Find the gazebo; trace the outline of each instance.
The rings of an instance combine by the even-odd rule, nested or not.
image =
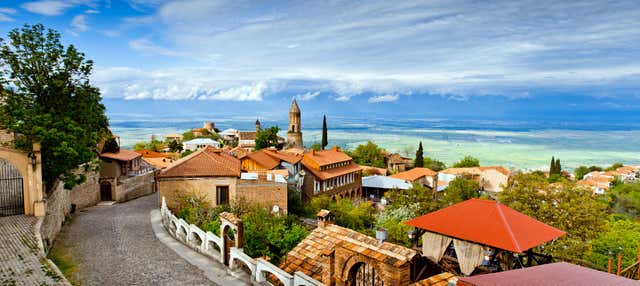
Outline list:
[[[564,231],[559,230],[492,200],[478,199],[471,199],[454,205],[416,218],[406,222],[406,224],[425,231],[422,236],[424,256],[446,268],[454,268],[450,265],[457,263],[462,274],[469,275],[477,268],[481,268],[482,272],[493,272],[528,266],[532,266],[534,261],[538,264],[551,262],[551,256],[534,253],[532,248],[565,235]],[[446,269],[450,271],[458,271],[453,269]],[[441,262],[445,256],[447,260]]]

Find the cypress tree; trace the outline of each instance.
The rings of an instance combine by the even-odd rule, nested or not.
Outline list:
[[[550,161],[549,175],[551,175],[555,173],[556,164],[555,163],[555,159],[552,155],[551,163]]]
[[[327,132],[326,115],[323,115],[323,119],[322,134],[322,142],[321,140],[322,151],[328,144]]]
[[[557,160],[556,158],[556,163],[555,170],[556,174],[561,174],[562,169],[559,157]]]
[[[416,156],[414,164],[414,167],[422,167],[424,166],[423,149],[422,143],[420,140],[419,146],[416,152]]]

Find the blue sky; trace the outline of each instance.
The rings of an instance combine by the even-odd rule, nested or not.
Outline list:
[[[544,118],[559,116],[589,120],[638,119],[640,102],[640,1],[298,1],[132,0],[128,1],[44,0],[40,1],[0,1],[0,31],[3,36],[11,29],[26,23],[42,23],[61,32],[65,43],[73,43],[96,63],[92,81],[101,88],[110,113],[162,113],[177,107],[185,113],[218,110],[233,113],[283,113],[278,108],[296,96],[306,112],[319,113],[392,115],[404,112],[418,116],[524,117]]]

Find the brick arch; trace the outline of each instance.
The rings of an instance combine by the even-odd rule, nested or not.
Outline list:
[[[360,254],[354,253],[350,257],[346,259],[341,269],[337,271],[340,275],[339,279],[342,281],[342,285],[350,286],[350,281],[351,275],[356,275],[352,272],[359,270],[358,269],[362,265],[369,265],[373,267],[379,274],[381,278],[385,285],[394,285],[393,281],[389,281],[383,277],[385,277],[383,269],[377,262],[370,259]]]

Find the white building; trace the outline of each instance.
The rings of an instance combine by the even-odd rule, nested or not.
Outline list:
[[[211,146],[215,148],[220,148],[220,143],[216,141],[209,138],[197,138],[192,140],[184,142],[183,141],[184,150],[196,151],[197,150],[205,148],[207,146]]]

